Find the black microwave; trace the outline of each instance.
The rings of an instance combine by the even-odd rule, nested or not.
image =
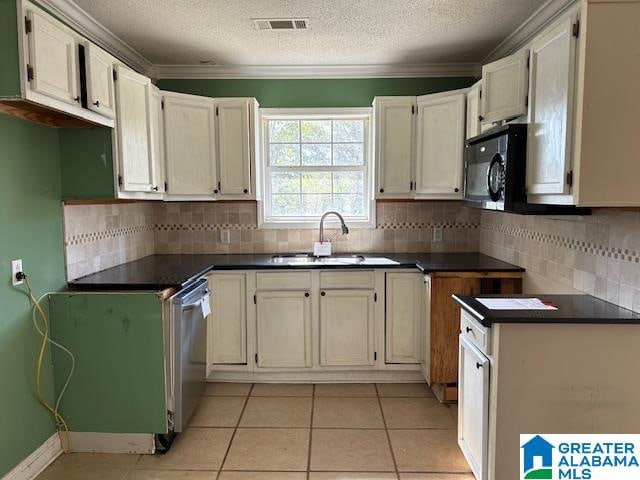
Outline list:
[[[465,147],[465,173],[464,196],[465,201],[473,206],[486,209],[495,210],[514,211],[526,204],[525,181],[526,151],[526,144],[527,128],[526,124],[507,124],[487,131],[480,135],[467,140]]]

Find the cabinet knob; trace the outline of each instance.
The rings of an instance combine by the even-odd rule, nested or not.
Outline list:
[[[92,104],[95,105],[97,108],[98,106],[99,108],[100,104],[99,100],[97,100]]]
[[[455,188],[454,190],[456,193],[459,192],[459,188]]]
[[[481,115],[480,116],[479,114],[478,119],[481,123],[484,119],[485,118]]]
[[[214,194],[217,194],[218,193],[218,189],[214,189]]]
[[[384,193],[384,189],[382,188],[380,188],[379,191],[380,193]]]
[[[152,190],[157,191],[158,191],[158,186],[154,186],[153,185]]]
[[[76,96],[74,99],[74,101],[78,102],[79,104],[80,100],[80,96]]]
[[[483,367],[483,365],[478,362],[476,364],[476,368],[479,369]]]
[[[472,328],[468,327],[466,327],[466,332],[468,333],[472,331]]]
[[[248,193],[248,189],[245,188],[243,191],[246,195]]]
[[[310,293],[309,292],[305,292],[305,297],[309,297],[310,295]]]
[[[326,292],[322,291],[321,294],[321,296],[325,296],[326,294]]]

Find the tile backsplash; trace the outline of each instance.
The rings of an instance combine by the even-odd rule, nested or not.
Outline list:
[[[640,312],[640,210],[606,209],[594,209],[592,216],[525,216],[483,211],[481,215],[480,242],[480,252],[526,268],[525,291],[533,293],[563,293],[584,292]]]
[[[65,246],[67,258],[67,275],[70,280],[154,253],[275,253],[311,251],[312,244],[318,237],[318,229],[263,229],[257,227],[256,202],[221,203],[207,202],[183,202],[169,203],[149,202],[105,205],[65,205]],[[333,238],[333,250],[337,252],[381,252],[474,251],[478,249],[480,211],[463,207],[459,202],[379,202],[377,206],[376,228],[353,228],[345,237],[335,230],[325,228],[325,238]],[[443,242],[433,242],[433,228],[443,227]],[[230,243],[221,243],[221,230],[230,230]]]

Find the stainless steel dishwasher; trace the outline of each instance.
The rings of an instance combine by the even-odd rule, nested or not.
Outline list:
[[[210,291],[207,286],[207,279],[201,278],[189,284],[170,298],[170,312],[169,333],[165,339],[166,349],[169,354],[169,361],[167,376],[167,407],[169,411],[169,429],[176,433],[182,432],[198,404],[204,392],[206,381],[206,327],[207,317],[210,311]]]

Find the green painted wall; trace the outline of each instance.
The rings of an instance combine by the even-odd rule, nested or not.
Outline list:
[[[476,79],[469,77],[436,77],[432,78],[379,78],[357,79],[176,79],[159,80],[157,84],[161,89],[166,90],[215,97],[256,97],[261,107],[265,108],[308,107],[364,107],[371,106],[374,96],[393,95],[419,95],[467,87],[474,83]]]
[[[121,294],[62,293],[51,296],[52,336],[72,351],[76,359],[75,371],[61,404],[61,410],[71,430],[89,432],[132,433],[166,433],[166,417],[162,307],[161,299],[153,293]],[[56,388],[60,388],[65,380],[70,364],[69,358],[56,349],[53,353]]]
[[[0,0],[0,65],[3,65],[0,69],[0,97],[16,97],[20,96],[20,88],[18,48],[17,19],[16,0]]]
[[[64,273],[62,215],[60,196],[60,164],[58,134],[56,129],[34,124],[5,115],[0,116],[0,228],[0,360],[0,378],[2,382],[0,397],[1,424],[0,437],[0,477],[25,458],[55,431],[53,422],[48,412],[39,404],[34,395],[34,369],[39,339],[32,326],[29,301],[22,291],[11,286],[9,277],[11,259],[22,258],[36,295],[64,288]],[[43,370],[43,391],[48,397],[53,398],[53,377],[50,354],[47,355]]]
[[[62,174],[62,195],[64,199],[75,198],[114,198],[115,194],[113,175],[112,135],[112,129],[104,127],[102,128],[72,129],[63,129],[59,130]]]

